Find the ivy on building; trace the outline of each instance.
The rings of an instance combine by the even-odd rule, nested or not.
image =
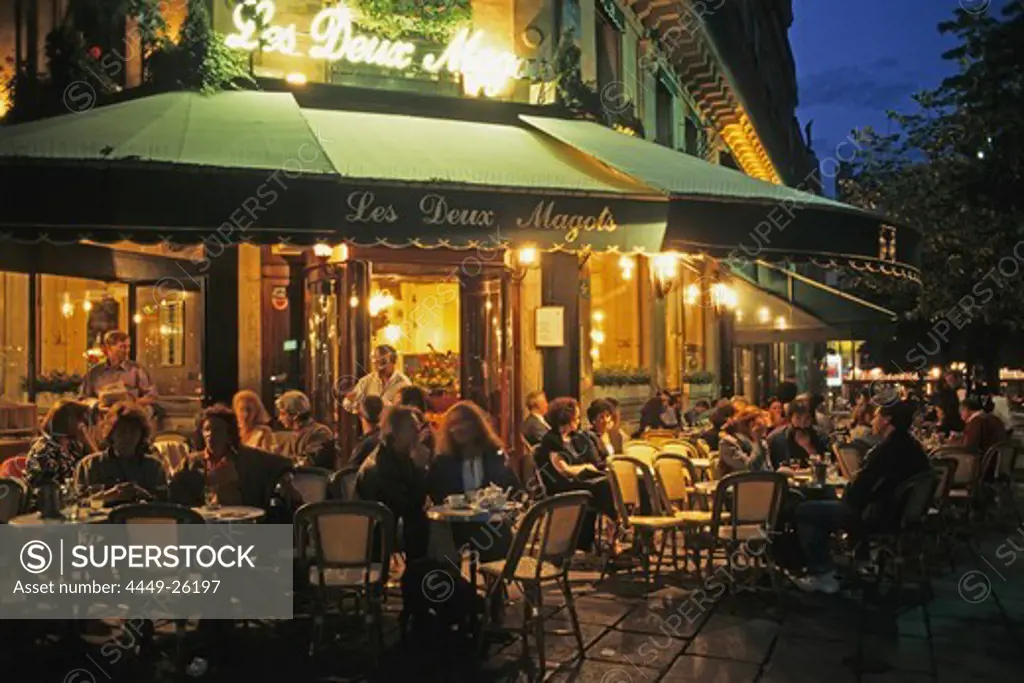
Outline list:
[[[634,132],[639,137],[644,137],[644,127],[636,113],[635,104],[624,94],[629,91],[624,87],[615,91],[615,102],[608,102],[599,90],[596,83],[583,80],[581,66],[582,52],[572,32],[565,32],[562,37],[556,52],[554,69],[556,89],[560,103],[577,117],[595,121],[614,128],[623,128]],[[607,84],[603,92],[608,93]]]
[[[447,43],[457,31],[472,22],[471,0],[355,0],[352,4],[358,11],[357,24],[366,31],[390,40],[406,39],[414,37],[437,43]]]

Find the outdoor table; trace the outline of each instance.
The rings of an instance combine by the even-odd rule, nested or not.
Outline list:
[[[707,458],[691,458],[690,460],[697,472],[698,476],[704,480],[710,480],[709,473],[711,465],[711,459]]]
[[[204,507],[191,508],[202,516],[207,523],[257,523],[265,517],[265,512],[262,508],[247,506],[224,506],[217,508]],[[87,516],[82,519],[74,519],[75,507],[68,507],[63,510],[65,517],[57,518],[43,518],[38,511],[17,516],[8,521],[11,525],[39,525],[83,523],[89,524],[104,523],[108,520],[111,508],[105,508],[98,510],[89,510]]]
[[[511,528],[521,507],[518,503],[510,502],[500,509],[482,509],[478,507],[454,508],[442,504],[427,509],[427,517],[430,523],[428,543],[428,556],[436,561],[450,563],[461,572],[461,550],[468,546],[470,550],[468,560],[469,581],[475,591],[477,587],[478,565],[482,558],[484,562],[505,558],[513,534]],[[471,614],[471,621],[474,631],[478,628],[477,614]],[[456,537],[467,542],[457,545]],[[501,599],[497,592],[494,599]]]

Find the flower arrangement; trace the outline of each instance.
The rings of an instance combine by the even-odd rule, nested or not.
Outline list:
[[[651,379],[650,371],[646,368],[622,365],[624,366],[607,366],[594,370],[594,385],[609,386],[645,385],[650,383]]]
[[[697,372],[688,373],[683,376],[683,382],[688,384],[697,385],[712,385],[715,381],[715,376],[713,373],[706,371],[695,371]]]
[[[76,374],[69,375],[60,371],[42,375],[35,378],[34,385],[36,391],[58,394],[76,392],[80,387],[83,381],[83,376]],[[22,387],[25,392],[29,391],[29,378],[25,377],[22,381]]]
[[[459,361],[459,356],[451,351],[443,353],[437,352],[433,347],[428,345],[431,351],[410,379],[417,385],[434,392],[457,393],[460,372]]]

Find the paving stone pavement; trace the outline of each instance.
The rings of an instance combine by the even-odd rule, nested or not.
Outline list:
[[[305,651],[307,633],[302,623],[255,625],[217,641],[210,672],[199,681],[266,681],[284,669],[292,682],[478,681],[482,683],[545,680],[560,683],[672,683],[680,680],[707,683],[941,683],[1021,681],[1018,656],[1024,645],[1024,529],[987,532],[974,550],[962,544],[956,551],[957,569],[932,578],[933,598],[921,605],[921,592],[909,590],[899,610],[863,600],[857,595],[804,595],[789,586],[781,603],[772,593],[727,595],[714,602],[694,600],[699,584],[668,574],[660,585],[650,588],[634,576],[616,576],[576,599],[586,651],[580,659],[570,623],[555,590],[544,599],[553,611],[546,638],[547,668],[543,673],[522,658],[521,642],[513,638],[492,645],[482,663],[473,664],[473,651],[400,643],[397,631],[397,605],[391,604],[386,618],[387,648],[379,671],[367,677],[367,647],[359,641],[359,626],[310,660]],[[118,680],[163,682],[176,679],[166,656],[156,665],[128,656],[113,664],[102,647],[124,639],[116,634],[92,639],[92,646],[68,648],[67,638],[40,638],[24,647],[7,642],[18,655],[4,681],[83,683]],[[580,593],[597,577],[590,572],[572,574]],[[521,611],[514,604],[507,615],[510,626],[521,622]],[[165,650],[173,640],[168,633],[160,638]],[[532,663],[537,655],[531,642]]]

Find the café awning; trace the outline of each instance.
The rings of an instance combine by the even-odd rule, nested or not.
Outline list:
[[[609,249],[657,251],[663,242],[669,204],[662,193],[528,127],[371,113],[303,109],[290,93],[228,92],[211,96],[178,92],[148,96],[84,112],[0,129],[0,181],[9,197],[0,216],[0,235],[22,240],[75,241],[79,240],[195,243],[220,233],[240,242],[310,244],[320,240],[367,245],[484,248],[529,242],[546,249]],[[60,201],[39,201],[40,193],[50,190]]]
[[[704,253],[742,263],[756,259],[776,261],[813,261],[826,265],[844,265],[916,279],[920,236],[913,228],[891,225],[881,216],[814,194],[763,181],[661,145],[622,134],[591,122],[521,115],[523,122],[631,177],[663,192],[672,199],[664,248]]]

